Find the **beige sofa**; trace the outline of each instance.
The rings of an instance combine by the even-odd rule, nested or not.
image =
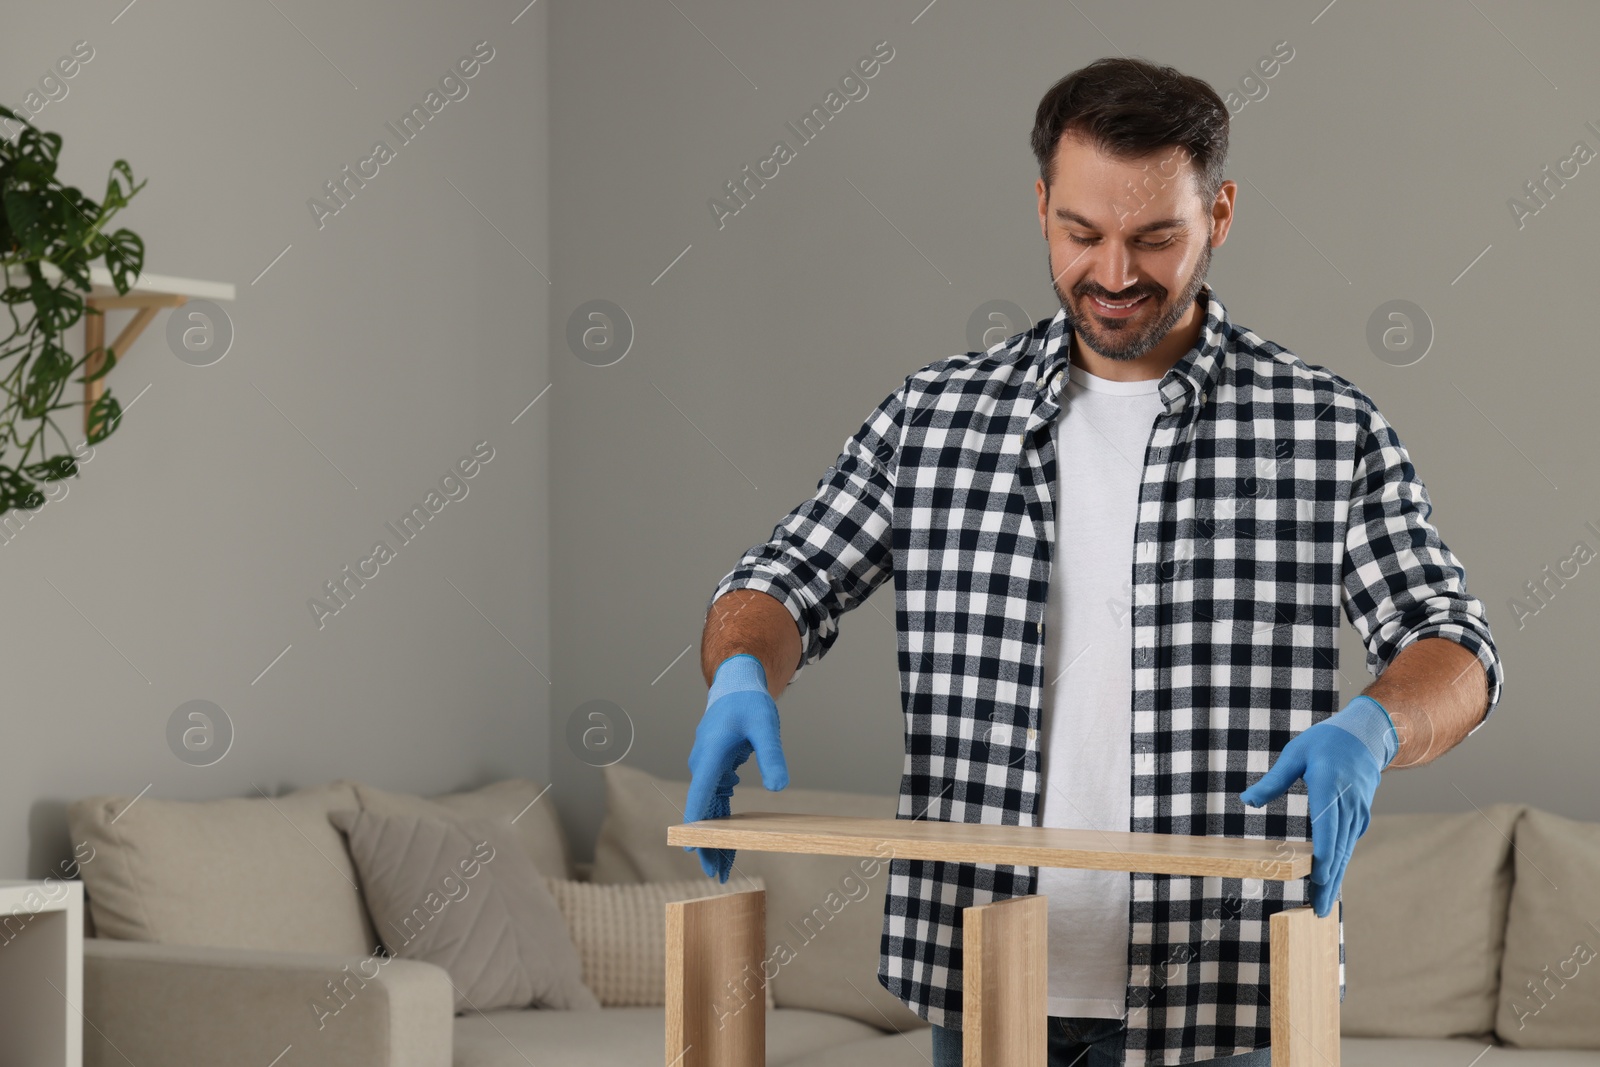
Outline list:
[[[373,806],[438,812],[426,801],[342,781],[279,796],[190,802],[93,796],[69,807],[69,831],[95,851],[81,866],[95,926],[85,944],[85,1065],[233,1063],[397,1067],[601,1067],[665,1063],[662,1007],[605,1007],[598,1011],[508,1010],[453,1015],[452,987],[441,967],[410,960],[373,961],[375,937],[343,839],[326,818],[334,810]],[[1344,1064],[1468,1067],[1492,1044],[1481,1066],[1600,1064],[1600,964],[1579,946],[1599,943],[1600,827],[1499,804],[1467,815],[1379,815],[1357,849],[1345,882],[1348,994],[1343,1006]],[[768,886],[768,948],[785,939],[792,949],[771,985],[776,1006],[768,1015],[768,1063],[775,1067],[927,1067],[930,1029],[879,986],[875,978],[886,866],[866,874],[854,859],[739,853],[737,867]],[[459,817],[517,813],[520,841],[545,875],[608,882],[666,881],[701,876],[694,856],[664,844],[666,826],[679,820],[686,785],[617,765],[606,770],[608,808],[591,867],[573,865],[556,816],[555,796],[529,780],[510,780],[431,801]],[[744,808],[891,816],[895,799],[791,788],[774,795],[746,787]]]

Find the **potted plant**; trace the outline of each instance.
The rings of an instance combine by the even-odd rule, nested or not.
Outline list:
[[[46,499],[38,486],[77,474],[77,461],[69,442],[51,415],[83,403],[62,401],[70,379],[94,359],[94,368],[75,380],[82,383],[103,377],[114,366],[117,357],[110,347],[75,358],[63,343],[64,335],[87,314],[104,314],[85,303],[91,292],[90,266],[102,261],[118,294],[126,294],[143,269],[143,239],[124,227],[107,234],[106,225],[146,183],[135,184],[129,163],[119,158],[111,165],[104,197],[98,204],[55,176],[63,138],[40,130],[2,105],[0,116],[23,126],[14,141],[0,140],[0,296],[10,317],[9,337],[0,338],[0,516],[14,508],[38,509]],[[110,435],[120,420],[120,404],[106,391],[96,399],[88,414],[87,444],[98,443]],[[50,429],[68,450],[51,455]]]

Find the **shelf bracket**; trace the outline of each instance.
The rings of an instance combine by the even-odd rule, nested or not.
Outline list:
[[[85,298],[86,311],[84,323],[86,361],[85,378],[96,374],[105,363],[105,310],[117,308],[137,308],[135,316],[119,333],[111,347],[119,364],[160,309],[181,307],[189,298],[180,293],[144,292],[131,291],[124,295],[91,295]],[[94,403],[104,394],[105,378],[85,381],[83,421],[86,438],[90,430],[90,413]]]

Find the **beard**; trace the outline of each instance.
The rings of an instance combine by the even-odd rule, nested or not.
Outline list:
[[[1211,261],[1212,247],[1207,239],[1201,258],[1176,299],[1167,300],[1168,291],[1152,283],[1123,294],[1118,302],[1144,295],[1155,301],[1154,314],[1145,316],[1143,309],[1134,318],[1123,320],[1104,319],[1090,310],[1081,315],[1060,287],[1052,270],[1051,283],[1073,332],[1094,351],[1110,359],[1124,361],[1138,359],[1153,349],[1187,313],[1205,282]],[[1075,295],[1088,308],[1090,295],[1110,298],[1110,294],[1091,284],[1079,284]],[[1047,271],[1052,267],[1047,247]]]

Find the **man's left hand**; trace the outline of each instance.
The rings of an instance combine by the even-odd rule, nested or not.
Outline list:
[[[1260,807],[1284,795],[1295,781],[1303,778],[1307,786],[1312,838],[1312,903],[1316,916],[1327,916],[1338,894],[1346,866],[1356,842],[1368,828],[1372,803],[1382,770],[1393,760],[1400,741],[1388,712],[1374,699],[1364,695],[1353,698],[1340,712],[1312,726],[1290,740],[1265,775],[1238,796],[1247,807]]]

